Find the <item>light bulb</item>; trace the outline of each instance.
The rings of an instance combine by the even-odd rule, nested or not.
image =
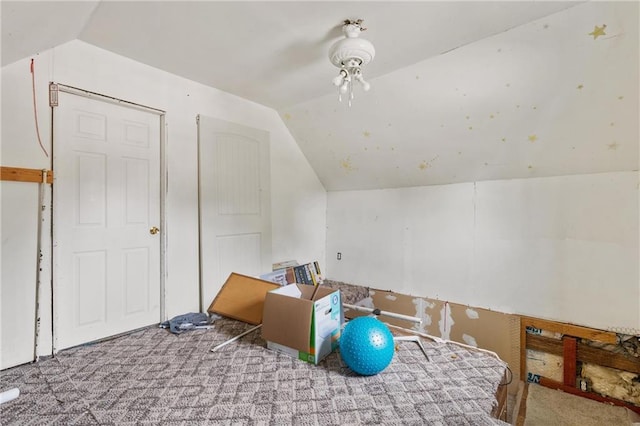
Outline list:
[[[349,87],[349,83],[346,79],[342,85],[341,85],[339,89],[340,93],[344,94],[347,93]]]
[[[348,79],[349,76],[347,71],[345,69],[341,69],[338,76],[335,77],[332,81],[335,86],[340,86],[343,82],[344,80]]]
[[[359,68],[354,76],[354,78],[362,84],[364,91],[368,91],[369,90],[371,86],[370,83],[366,82],[364,79],[362,74]]]

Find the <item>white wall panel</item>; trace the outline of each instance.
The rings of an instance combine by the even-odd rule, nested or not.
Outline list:
[[[328,276],[334,279],[501,311],[535,316],[600,328],[640,332],[640,310],[638,172],[621,172],[546,178],[495,181],[391,190],[330,192],[328,198]],[[335,252],[342,252],[342,260],[336,260]]]
[[[381,191],[331,192],[328,196],[327,229],[327,269],[328,277],[351,283],[370,286],[383,289],[401,288],[405,283],[403,258],[404,234],[404,218],[400,191],[382,190]],[[336,260],[339,252],[342,260]]]
[[[34,349],[37,237],[36,229],[38,202],[38,189],[36,184],[1,181],[0,186],[0,209],[2,248],[0,252],[0,277],[1,281],[0,292],[0,348],[3,348],[0,357],[0,368],[4,369],[19,364],[29,362],[33,359]]]
[[[472,270],[474,214],[473,183],[431,187],[427,192],[421,188],[408,188],[401,191],[404,196],[403,209],[406,219],[404,232],[406,241],[404,252],[404,266],[408,293],[419,295],[427,291],[435,297],[453,301],[458,294],[470,291],[468,284]]]

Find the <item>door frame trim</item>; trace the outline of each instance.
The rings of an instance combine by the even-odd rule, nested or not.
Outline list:
[[[168,188],[168,164],[166,156],[167,150],[167,134],[166,111],[156,108],[64,84],[53,82],[49,84],[51,96],[51,87],[62,92],[148,112],[159,116],[160,131],[159,136],[160,197],[159,203],[160,225],[161,232],[160,237],[160,315],[159,322],[167,320],[166,305],[166,274],[167,242],[166,199]],[[51,306],[52,314],[51,318],[52,336],[52,355],[59,351],[57,347],[57,332],[55,310],[55,275],[54,250],[55,241],[53,237],[55,224],[54,217],[55,183],[51,199],[51,285]],[[53,170],[53,161],[55,148],[54,131],[56,102],[55,106],[51,105],[51,134],[52,146],[51,167]]]
[[[49,85],[55,85],[59,91],[89,98],[95,98],[101,101],[117,104],[120,104],[129,107],[153,113],[163,116],[166,114],[166,111],[145,105],[121,99],[91,91],[60,83],[52,82]]]

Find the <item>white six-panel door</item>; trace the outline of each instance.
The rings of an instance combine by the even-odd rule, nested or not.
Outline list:
[[[59,106],[54,109],[54,261],[54,346],[58,350],[160,322],[160,234],[152,228],[160,226],[160,116],[151,112],[68,93],[60,93]]]
[[[255,276],[271,271],[271,220],[269,132],[201,115],[198,119],[200,223],[201,307],[205,311],[231,272]]]

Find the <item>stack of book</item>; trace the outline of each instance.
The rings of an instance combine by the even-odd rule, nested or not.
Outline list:
[[[290,261],[285,264],[275,264],[272,272],[260,276],[261,279],[277,283],[281,285],[285,285],[295,283],[313,285],[317,285],[322,284],[323,278],[318,261],[314,261],[306,264],[298,265],[296,261],[294,266]]]

